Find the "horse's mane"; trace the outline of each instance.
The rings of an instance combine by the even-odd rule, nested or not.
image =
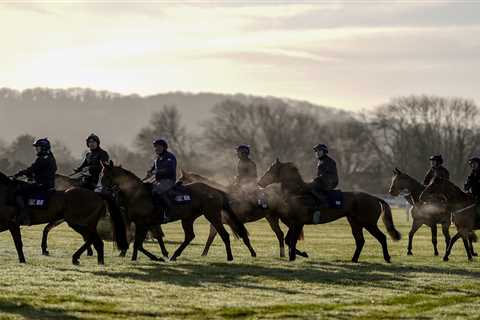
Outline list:
[[[296,177],[297,178],[302,182],[305,183],[305,182],[299,170],[296,165],[292,162],[286,162],[280,164],[285,168],[290,169]]]

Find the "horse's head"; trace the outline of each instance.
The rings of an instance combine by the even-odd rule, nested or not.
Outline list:
[[[461,189],[456,186],[448,180],[437,177],[435,177],[431,182],[425,189],[420,196],[420,200],[424,202],[429,202],[433,203],[454,201],[460,196],[464,194]]]
[[[285,163],[281,163],[278,157],[275,161],[268,169],[260,179],[258,182],[258,185],[264,188],[274,183],[279,183],[280,181],[282,169]]]
[[[389,188],[389,194],[393,196],[397,196],[401,194],[402,192],[406,191],[411,192],[412,188],[412,178],[406,174],[402,172],[397,168],[393,169],[393,174],[391,184]]]

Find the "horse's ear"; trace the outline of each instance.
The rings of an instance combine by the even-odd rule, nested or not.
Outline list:
[[[395,166],[394,173],[395,174],[401,174],[401,171],[396,167]]]
[[[280,162],[279,158],[277,157],[275,161],[276,164],[279,164]]]
[[[114,165],[113,161],[111,159],[108,164],[110,167],[113,167]]]

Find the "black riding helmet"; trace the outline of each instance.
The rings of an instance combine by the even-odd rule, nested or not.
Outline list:
[[[250,149],[251,149],[249,145],[245,144],[241,144],[236,147],[237,152],[238,151],[242,151],[246,153],[248,156],[250,153]]]
[[[428,159],[431,161],[436,161],[440,164],[443,164],[443,159],[442,155],[433,155]]]
[[[88,146],[89,141],[95,141],[99,146],[100,144],[100,138],[95,134],[93,133],[89,135],[86,140],[87,146]]]
[[[475,162],[479,164],[480,164],[480,157],[474,156],[475,157],[471,157],[468,161],[468,164],[471,164]]]
[[[42,152],[46,152],[51,150],[51,145],[48,139],[47,138],[43,138],[41,139],[37,139],[33,144],[34,147],[40,147],[42,150]]]
[[[159,139],[157,139],[153,141],[153,146],[160,145],[158,146],[162,146],[166,149],[168,149],[168,144],[166,140],[161,138]]]
[[[313,149],[315,151],[319,151],[321,150],[325,152],[326,153],[328,153],[328,146],[324,144],[320,144],[316,145]]]

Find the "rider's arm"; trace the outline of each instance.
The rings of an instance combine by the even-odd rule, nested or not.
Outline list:
[[[74,172],[77,172],[75,173],[82,171],[87,165],[87,158],[86,155],[82,163],[79,167],[74,170]]]

